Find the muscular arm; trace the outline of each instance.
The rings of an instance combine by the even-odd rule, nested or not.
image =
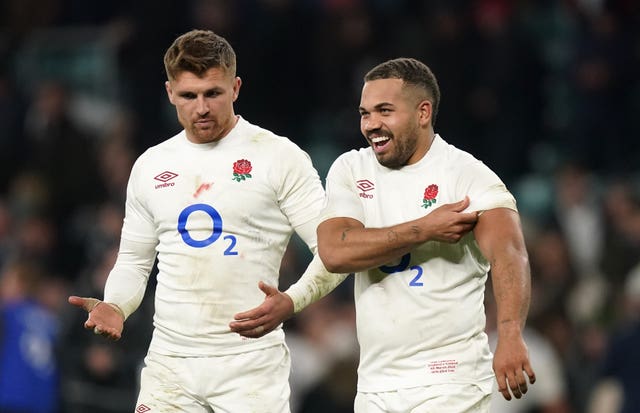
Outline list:
[[[530,383],[535,383],[535,375],[531,367],[527,348],[522,336],[530,301],[530,276],[529,263],[518,213],[505,207],[485,211],[479,219],[473,233],[483,254],[491,263],[491,275],[497,310],[497,325],[498,339],[493,366],[499,389],[505,399],[511,400],[511,392],[518,399],[528,390],[524,372],[529,378]]]
[[[365,228],[363,224],[357,220],[344,217],[327,219],[319,225],[317,230],[318,238],[318,252],[324,264],[329,271],[339,273],[347,273],[361,271],[384,264],[407,253],[422,243],[432,240],[453,243],[459,241],[462,236],[472,229],[477,219],[477,212],[461,213],[469,204],[470,199],[466,198],[460,202],[443,205],[427,215],[415,220],[385,228]]]

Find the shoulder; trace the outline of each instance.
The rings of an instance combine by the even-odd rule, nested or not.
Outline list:
[[[449,143],[440,136],[440,135],[436,135],[434,141],[434,145],[437,149],[439,154],[445,158],[447,162],[453,165],[457,165],[459,164],[466,165],[471,163],[475,163],[482,162],[473,155],[465,150],[461,149],[454,145]]]
[[[338,156],[334,162],[334,166],[335,165],[341,164],[350,168],[351,169],[357,169],[365,165],[369,165],[377,163],[377,161],[373,152],[370,147],[362,147],[364,148],[355,149],[345,152]]]
[[[144,171],[155,170],[159,167],[161,168],[170,161],[176,158],[177,154],[180,153],[180,149],[184,144],[184,131],[183,131],[168,139],[148,148],[137,157],[131,169],[131,178],[134,178],[139,175],[144,173]]]
[[[158,157],[164,157],[169,156],[177,150],[182,146],[184,146],[185,134],[184,129],[182,131],[171,137],[155,145],[149,147],[138,156],[137,161]]]
[[[244,136],[244,140],[249,143],[255,148],[260,151],[275,151],[281,155],[284,153],[288,155],[295,154],[307,154],[304,150],[290,138],[280,135],[260,126],[253,124],[242,118],[239,119],[238,126],[240,134]],[[286,161],[286,157],[282,156],[278,160]]]
[[[338,181],[351,180],[356,176],[365,175],[370,176],[378,167],[378,162],[370,147],[350,150],[339,155],[332,164],[327,174],[327,182],[332,181]]]
[[[459,148],[454,145],[447,142],[438,135],[437,135],[433,145],[437,145],[437,151],[440,158],[443,162],[448,173],[455,174],[472,175],[476,173],[495,175],[489,166],[469,152]]]

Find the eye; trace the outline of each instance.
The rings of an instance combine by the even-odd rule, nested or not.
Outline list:
[[[215,90],[209,90],[211,91],[207,91],[204,96],[207,98],[213,98],[219,96],[221,93],[219,91]]]
[[[389,114],[393,111],[389,108],[381,108],[380,111],[381,114]]]
[[[181,93],[179,96],[183,98],[183,99],[192,100],[196,98],[196,94],[189,92],[184,92],[186,93]]]

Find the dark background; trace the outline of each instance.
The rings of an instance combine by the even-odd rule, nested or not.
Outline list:
[[[33,295],[60,322],[54,362],[60,373],[60,412],[131,412],[140,365],[151,330],[152,288],[140,310],[127,323],[124,340],[114,345],[95,338],[80,328],[84,317],[65,303],[68,293],[99,296],[116,253],[123,211],[126,182],[132,162],[144,150],[181,130],[164,91],[163,53],[177,35],[193,28],[211,29],[226,37],[236,50],[242,87],[235,113],[296,142],[311,155],[322,178],[338,154],[366,144],[359,132],[358,101],[364,72],[385,59],[403,56],[416,57],[432,67],[443,94],[435,130],[449,142],[476,155],[501,176],[518,200],[531,260],[533,289],[529,326],[553,357],[560,386],[518,411],[585,412],[603,379],[612,376],[626,384],[626,399],[640,393],[636,375],[619,366],[640,367],[631,360],[616,364],[609,359],[620,331],[629,336],[637,329],[640,295],[636,266],[640,263],[639,147],[640,81],[640,2],[632,0],[527,0],[428,1],[406,0],[206,0],[160,1],[1,0],[0,5],[0,266],[17,260],[37,264],[44,277]],[[292,387],[294,412],[351,411],[357,358],[350,282],[346,282],[336,292],[285,324],[293,357]],[[296,280],[310,256],[295,238],[282,266],[282,288]],[[0,364],[0,375],[13,375]]]

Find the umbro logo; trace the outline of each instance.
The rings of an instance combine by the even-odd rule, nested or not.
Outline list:
[[[169,171],[165,171],[153,177],[156,180],[161,182],[163,183],[155,185],[155,189],[172,186],[176,185],[175,184],[174,182],[168,182],[170,181],[178,176],[178,174]]]
[[[138,413],[142,413],[151,411],[151,408],[143,404],[141,404],[136,408],[135,412]]]
[[[356,185],[359,190],[363,191],[359,193],[359,196],[363,198],[371,199],[373,198],[373,194],[367,194],[367,192],[372,190],[375,189],[374,184],[370,181],[367,179],[363,179],[356,181]]]

